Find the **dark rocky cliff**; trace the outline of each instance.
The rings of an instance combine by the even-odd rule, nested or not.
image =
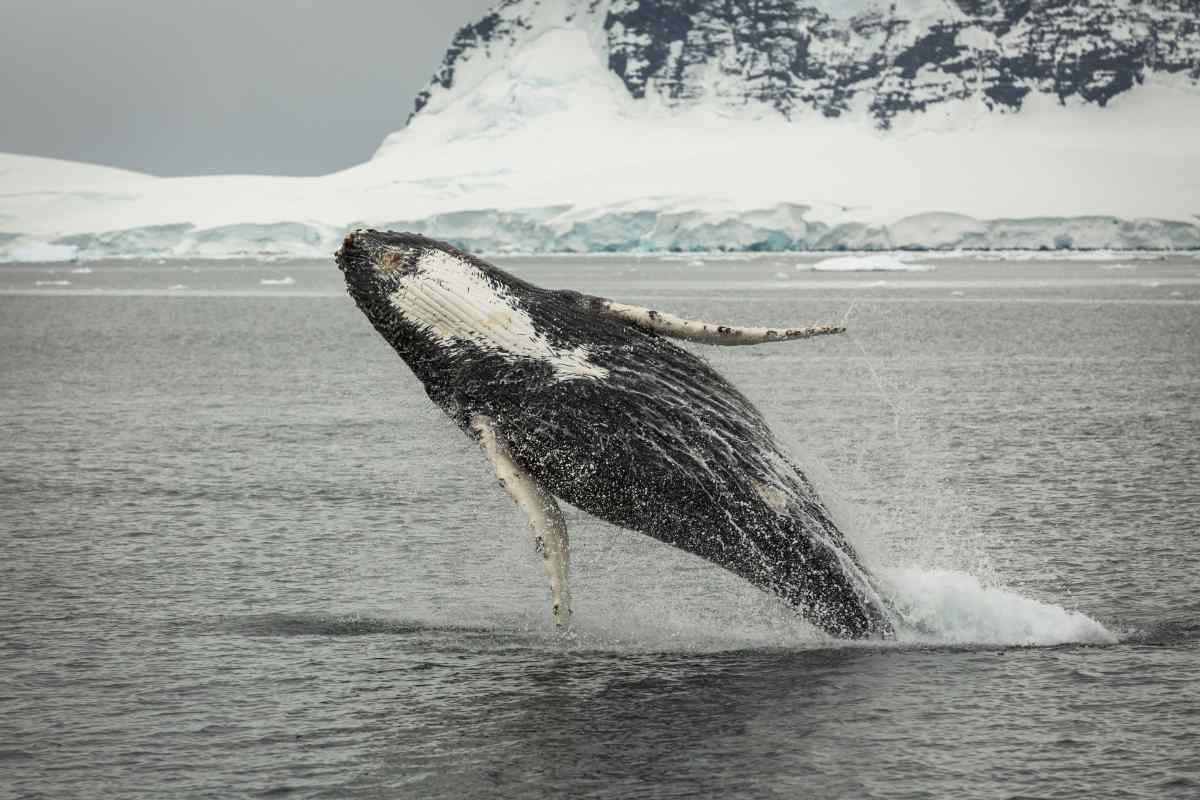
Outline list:
[[[634,98],[654,96],[669,105],[715,104],[729,110],[768,108],[792,119],[812,112],[835,117],[861,109],[880,127],[887,129],[898,115],[922,111],[945,101],[977,96],[993,110],[1018,110],[1031,92],[1102,105],[1156,73],[1196,85],[1200,80],[1200,0],[905,0],[861,4],[853,15],[828,13],[837,5],[823,0],[505,0],[479,21],[460,29],[427,89],[416,98],[414,113],[419,113],[437,92],[453,90],[458,67],[478,54],[504,52],[539,31],[549,18],[593,30],[610,67]]]

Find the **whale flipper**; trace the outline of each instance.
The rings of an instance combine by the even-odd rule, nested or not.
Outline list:
[[[690,320],[648,308],[620,303],[596,297],[590,305],[602,314],[630,323],[642,329],[666,336],[691,341],[725,346],[748,345],[807,338],[815,336],[842,333],[846,327],[835,325],[821,325],[796,328],[741,327],[721,325],[695,320]]]
[[[553,601],[552,612],[556,626],[563,629],[569,624],[571,605],[568,582],[569,542],[565,521],[555,498],[512,458],[508,443],[497,430],[493,419],[477,413],[471,418],[470,429],[478,435],[480,444],[495,470],[499,482],[514,501],[528,516],[536,550],[542,558],[545,571],[550,581]]]

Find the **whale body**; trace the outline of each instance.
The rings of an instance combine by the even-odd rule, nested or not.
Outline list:
[[[671,337],[743,345],[839,332],[832,326],[794,329],[736,328],[688,320],[571,291],[540,288],[449,245],[414,234],[358,230],[348,235],[335,257],[355,303],[421,381],[429,397],[455,424],[482,444],[504,486],[529,515],[555,596],[554,619],[565,626],[571,610],[567,583],[568,541],[555,497],[617,526],[636,531],[711,561],[780,598],[829,635],[850,638],[892,636],[891,612],[810,482],[780,448],[757,408],[699,356],[672,342]]]

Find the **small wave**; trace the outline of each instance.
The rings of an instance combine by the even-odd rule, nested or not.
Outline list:
[[[1162,252],[1156,251],[1121,250],[1106,250],[1000,250],[973,252],[968,255],[976,260],[987,261],[1100,261],[1161,260],[1165,258]],[[1117,265],[1117,269],[1123,268]]]
[[[940,570],[905,569],[882,571],[882,579],[890,585],[885,591],[903,620],[897,639],[902,643],[988,644],[1022,646],[1045,646],[1071,643],[1114,644],[1119,638],[1100,623],[1079,612],[1029,598],[1008,589],[984,586],[978,579],[968,573]]]
[[[72,284],[69,280],[38,280],[35,285],[40,286],[68,286]]]
[[[183,290],[188,289],[188,286],[183,284],[175,284],[168,287],[168,291]]]
[[[84,266],[70,270],[72,274],[91,274],[94,272],[90,267]]]
[[[419,633],[478,630],[469,628],[456,628],[452,626],[438,626],[418,621],[390,619],[353,615],[269,613],[258,615],[229,619],[222,626],[249,636],[327,636],[404,635]]]
[[[277,279],[271,278],[264,278],[260,280],[260,285],[293,285],[296,283],[295,279],[289,276]]]
[[[881,253],[827,258],[811,264],[799,264],[795,267],[797,271],[865,272],[926,272],[934,269],[932,265],[910,262],[905,256]]]
[[[231,627],[247,635],[270,636],[351,636],[377,634],[404,634],[422,630],[421,626],[400,621],[354,616],[339,616],[312,614],[294,614],[276,613],[252,616],[233,621]]]
[[[1188,619],[1188,621],[1165,621],[1156,623],[1143,627],[1134,627],[1121,631],[1120,637],[1121,641],[1141,644],[1160,645],[1166,645],[1191,640],[1200,639],[1200,623]]]

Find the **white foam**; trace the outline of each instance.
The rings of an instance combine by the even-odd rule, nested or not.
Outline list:
[[[35,282],[37,286],[68,286],[72,283],[68,280],[39,280]]]
[[[296,281],[293,277],[288,276],[280,279],[265,278],[260,280],[260,285],[294,285]]]
[[[897,637],[901,642],[916,643],[979,644],[1024,646],[1081,643],[1110,644],[1118,639],[1100,623],[1079,612],[1030,598],[1005,588],[986,586],[969,573],[944,570],[893,569],[880,571],[879,576],[886,585],[884,590],[904,621]]]

